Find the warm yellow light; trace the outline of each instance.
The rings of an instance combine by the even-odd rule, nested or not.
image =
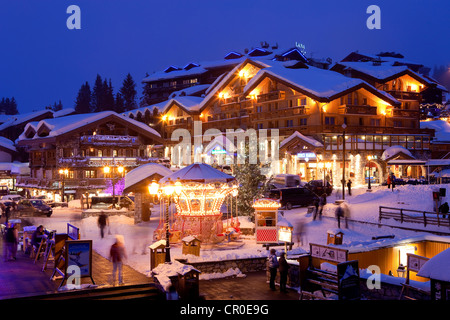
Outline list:
[[[69,171],[68,169],[59,169],[58,173],[59,171],[59,174],[63,175],[61,174],[63,174],[67,175]]]
[[[105,166],[103,169],[104,173],[106,174],[110,173],[110,167],[109,166]]]
[[[171,183],[168,184],[163,187],[163,188],[165,195],[169,196],[172,195],[175,189],[174,185]]]
[[[152,195],[156,195],[158,192],[159,188],[159,185],[154,179],[151,184],[148,186],[149,192]]]
[[[124,171],[124,167],[120,166],[118,168],[118,172],[121,173],[125,172]]]
[[[372,160],[372,156],[370,155],[367,157],[370,162]]]
[[[201,118],[204,116],[202,112],[200,115],[200,119]]]
[[[174,190],[177,195],[180,195],[182,191],[182,186],[181,182],[179,178],[177,178],[177,182],[176,180]]]
[[[165,116],[162,116],[162,120],[165,121],[167,120],[167,115],[163,115]]]

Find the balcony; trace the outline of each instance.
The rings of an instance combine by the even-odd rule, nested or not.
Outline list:
[[[258,95],[257,98],[257,103],[265,102],[269,101],[285,99],[285,91],[271,91],[271,92],[264,94]]]
[[[392,115],[393,117],[412,118],[419,119],[419,111],[417,110],[413,110],[399,109],[396,108],[392,109]]]
[[[81,144],[106,146],[110,145],[119,146],[139,146],[140,142],[137,136],[119,135],[86,135],[80,137],[80,142]]]
[[[377,108],[376,106],[362,105],[343,105],[338,107],[338,113],[341,114],[346,114],[365,115],[377,115]]]
[[[421,94],[418,92],[404,91],[392,90],[386,92],[390,94],[395,98],[401,100],[411,100],[420,101],[421,99]]]

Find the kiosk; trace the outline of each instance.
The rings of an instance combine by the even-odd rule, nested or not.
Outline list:
[[[271,199],[265,198],[254,200],[253,207],[255,210],[255,224],[256,242],[263,244],[274,243],[278,243],[278,232],[277,228],[278,216],[278,210],[281,205],[278,200]]]

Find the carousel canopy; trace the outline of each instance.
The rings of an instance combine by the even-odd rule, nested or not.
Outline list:
[[[224,173],[218,170],[207,164],[201,163],[194,163],[171,174],[161,179],[160,182],[163,183],[167,182],[169,179],[175,182],[179,178],[181,182],[193,181],[195,182],[208,183],[221,182],[226,183],[235,180],[235,177]]]

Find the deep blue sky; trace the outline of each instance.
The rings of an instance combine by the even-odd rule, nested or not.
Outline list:
[[[112,80],[116,92],[129,71],[137,83],[139,96],[142,91],[141,81],[145,74],[160,70],[171,64],[182,66],[189,62],[221,59],[230,50],[242,51],[246,48],[255,47],[262,41],[288,48],[293,46],[296,41],[306,45],[307,55],[322,58],[331,57],[335,62],[354,50],[371,53],[386,51],[400,52],[409,60],[420,62],[432,68],[436,65],[450,65],[450,2],[446,0],[400,0],[396,1],[364,0],[319,0],[311,1],[289,0],[281,1],[265,0],[77,0],[0,0],[0,97],[16,97],[20,113],[41,109],[45,106],[61,100],[65,108],[72,107],[81,84],[88,80],[92,87],[97,74]],[[81,30],[70,30],[66,28],[67,7],[73,4],[81,8]],[[370,30],[366,27],[367,7],[374,4],[381,8],[381,30]]]

